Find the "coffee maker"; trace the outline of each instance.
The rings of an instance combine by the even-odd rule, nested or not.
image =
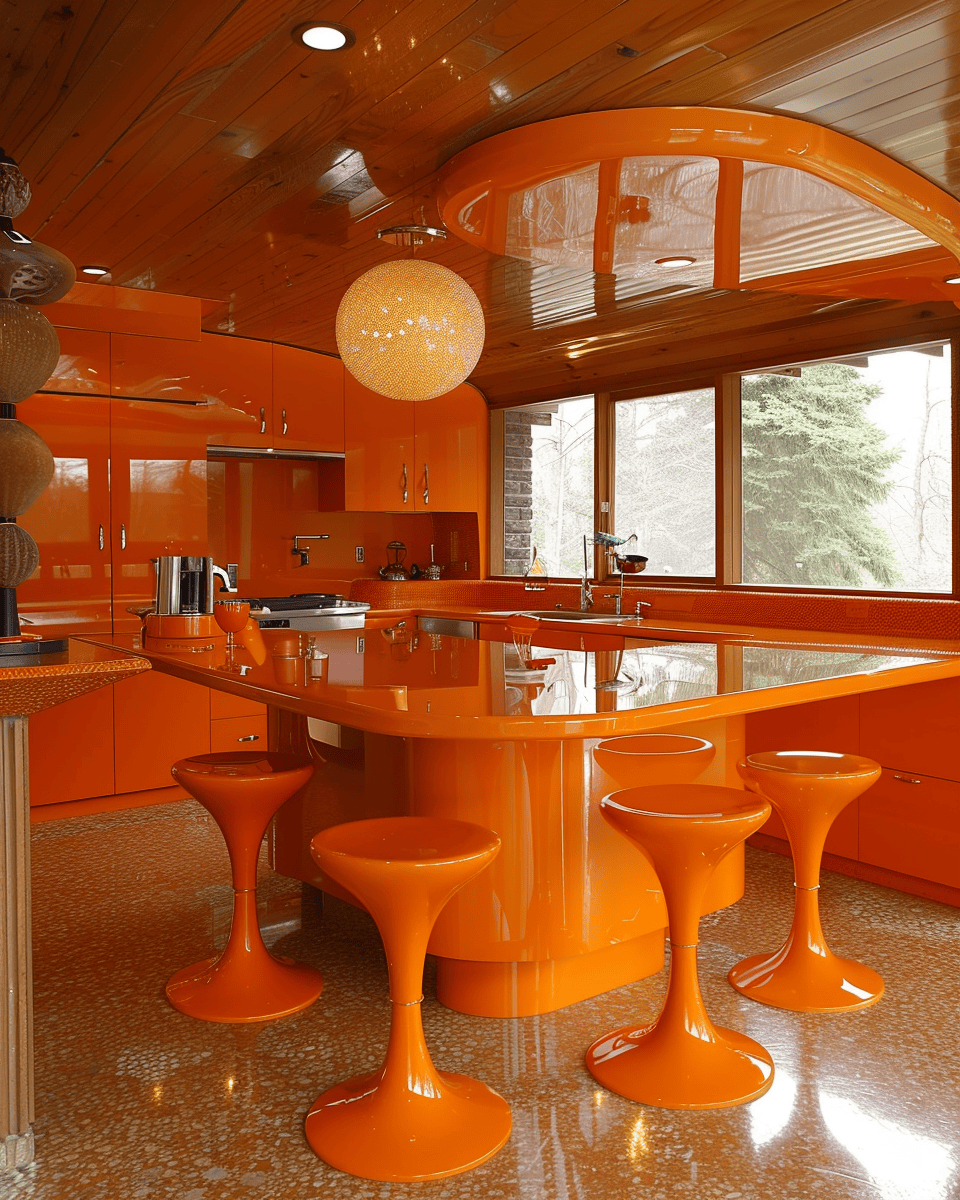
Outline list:
[[[218,593],[236,593],[227,571],[215,564],[210,556],[164,555],[153,560],[157,575],[154,611],[144,614],[144,633],[148,639],[179,640],[198,639],[224,641],[226,636],[214,620],[214,603]]]

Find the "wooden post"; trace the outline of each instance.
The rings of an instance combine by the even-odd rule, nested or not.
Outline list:
[[[0,1169],[23,1166],[34,1159],[33,1015],[30,880],[30,844],[27,717],[6,715],[0,719],[0,786],[2,790],[2,821],[0,825],[0,1139]]]

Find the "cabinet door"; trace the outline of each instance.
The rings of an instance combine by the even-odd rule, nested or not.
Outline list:
[[[45,624],[44,632],[49,632],[51,623],[62,633],[111,632],[111,606],[109,456],[109,398],[37,395],[18,406],[18,417],[41,436],[54,454],[55,468],[51,484],[18,521],[38,541],[40,562],[33,576],[18,587],[18,600],[24,632],[31,632],[31,619]]]
[[[43,392],[65,392],[83,395],[110,395],[110,341],[108,333],[96,331],[67,328],[58,328],[57,333],[60,344],[60,357],[56,368],[44,387]]]
[[[960,763],[956,754],[957,714],[960,709],[960,677],[863,694],[860,702],[861,752],[884,766],[946,779],[960,780]]]
[[[960,783],[898,771],[884,769],[880,780],[860,797],[860,857],[862,861],[915,877],[956,887],[960,886]]]
[[[209,689],[156,671],[150,671],[115,685],[115,786],[117,794],[172,786],[171,767],[180,758],[210,751],[210,714]]]
[[[344,379],[345,469],[346,509],[352,511],[414,511],[414,482],[414,403],[381,397],[360,384],[346,371]]]
[[[344,368],[338,358],[291,346],[275,344],[273,348],[273,446],[279,450],[305,450],[344,453]]]
[[[416,464],[413,496],[415,507],[421,510],[479,512],[483,504],[483,482],[487,468],[488,436],[488,411],[482,396],[470,384],[462,384],[446,395],[414,405],[416,438],[415,453]]]
[[[112,588],[115,632],[139,629],[139,619],[126,612],[128,605],[148,605],[154,601],[156,574],[150,559],[166,554],[205,555],[207,551],[206,428],[203,409],[195,405],[113,400],[111,404],[111,536],[113,567]]]
[[[114,706],[113,687],[107,686],[31,716],[29,722],[30,805],[34,806],[65,802],[112,794],[115,786],[114,767]]]
[[[213,444],[260,448],[271,445],[272,361],[271,343],[204,333],[198,341],[179,341],[145,336],[112,334],[112,394],[116,397],[201,402],[210,439]]]

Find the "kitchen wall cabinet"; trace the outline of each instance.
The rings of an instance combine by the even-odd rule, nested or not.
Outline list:
[[[480,512],[484,503],[488,439],[488,413],[483,397],[469,384],[462,384],[447,395],[421,402],[396,401],[373,393],[344,372],[346,506],[349,511],[418,512]]]
[[[277,450],[302,450],[342,454],[344,450],[344,368],[338,358],[286,345],[274,344],[272,350],[272,413],[273,447]]]

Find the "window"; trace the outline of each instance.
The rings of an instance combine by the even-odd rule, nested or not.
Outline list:
[[[828,589],[947,594],[953,593],[953,424],[951,344],[944,341],[782,366],[727,377],[715,387],[624,399],[583,397],[509,410],[504,415],[504,571],[523,575],[537,556],[542,570],[554,576],[578,576],[583,568],[583,540],[599,528],[629,542],[622,551],[648,557],[644,581],[711,582],[719,586]],[[717,437],[718,394],[723,397],[724,434]],[[606,433],[594,458],[594,428]]]
[[[949,593],[952,585],[951,526],[951,385],[950,346],[936,343],[741,377],[742,495],[742,583],[796,587],[884,589]]]

